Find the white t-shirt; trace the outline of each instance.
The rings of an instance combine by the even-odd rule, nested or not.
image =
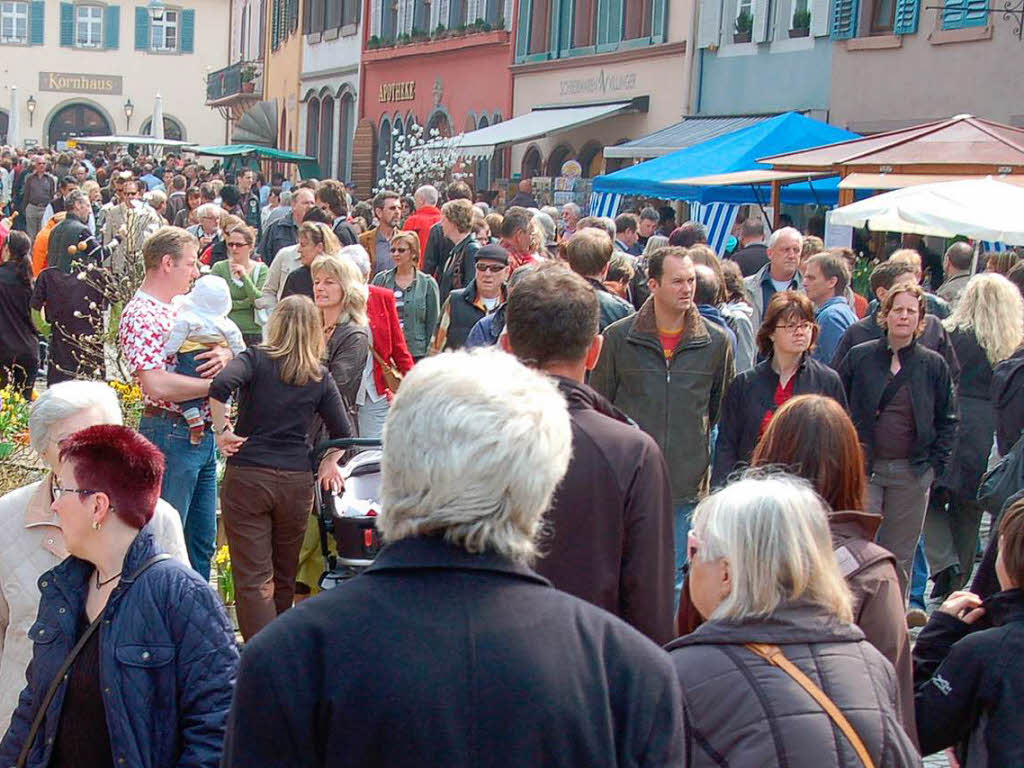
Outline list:
[[[488,315],[496,309],[500,302],[500,297],[496,297],[490,298],[481,297],[481,301],[487,310]]]
[[[792,280],[777,281],[773,278],[770,279],[776,292],[780,292],[788,290],[791,284]]]

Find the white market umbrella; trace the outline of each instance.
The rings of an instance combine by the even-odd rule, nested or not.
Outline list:
[[[155,140],[160,141],[164,140],[164,125],[162,99],[161,95],[157,93],[154,100],[153,114],[151,122],[151,134]],[[158,156],[162,155],[161,147],[157,145],[155,154]]]
[[[17,86],[11,86],[11,101],[9,115],[7,138],[7,143],[12,147],[17,147],[20,140],[20,107]]]
[[[829,223],[859,227],[866,226],[871,230],[910,233],[950,238],[960,234],[972,239],[1024,246],[1024,188],[988,177],[983,179],[969,179],[910,186],[863,200],[832,210]]]

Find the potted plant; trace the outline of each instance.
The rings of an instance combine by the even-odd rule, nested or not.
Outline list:
[[[735,22],[735,31],[733,37],[733,43],[751,43],[753,19],[751,12],[748,10],[743,10],[738,15]]]
[[[794,11],[792,22],[792,27],[789,31],[790,38],[808,37],[809,31],[811,17],[811,13],[809,9],[798,9]]]
[[[448,36],[446,27],[443,23],[439,23],[434,30],[432,35],[434,39],[442,39]]]
[[[246,63],[241,69],[241,89],[243,93],[253,93],[255,84],[256,72],[256,68],[254,64],[250,63]]]
[[[20,446],[28,445],[28,422],[30,403],[26,401],[20,392],[11,385],[0,389],[0,459],[9,459]]]
[[[372,35],[367,41],[366,48],[371,50],[380,48],[382,44],[382,41],[380,37],[376,35]]]

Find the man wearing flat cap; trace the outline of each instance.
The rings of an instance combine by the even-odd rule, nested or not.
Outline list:
[[[507,298],[506,282],[509,275],[509,254],[502,246],[495,244],[483,246],[476,254],[475,275],[465,288],[451,291],[441,310],[440,322],[432,347],[433,353],[458,349],[463,347],[472,328],[480,319],[494,312]]]

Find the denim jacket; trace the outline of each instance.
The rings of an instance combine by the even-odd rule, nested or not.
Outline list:
[[[432,277],[417,270],[414,280],[404,292],[403,299],[404,305],[401,312],[401,317],[406,344],[412,357],[418,359],[427,355],[430,341],[437,327],[440,308],[438,284]],[[397,272],[397,267],[376,275],[371,282],[394,292],[398,287],[395,280]]]

